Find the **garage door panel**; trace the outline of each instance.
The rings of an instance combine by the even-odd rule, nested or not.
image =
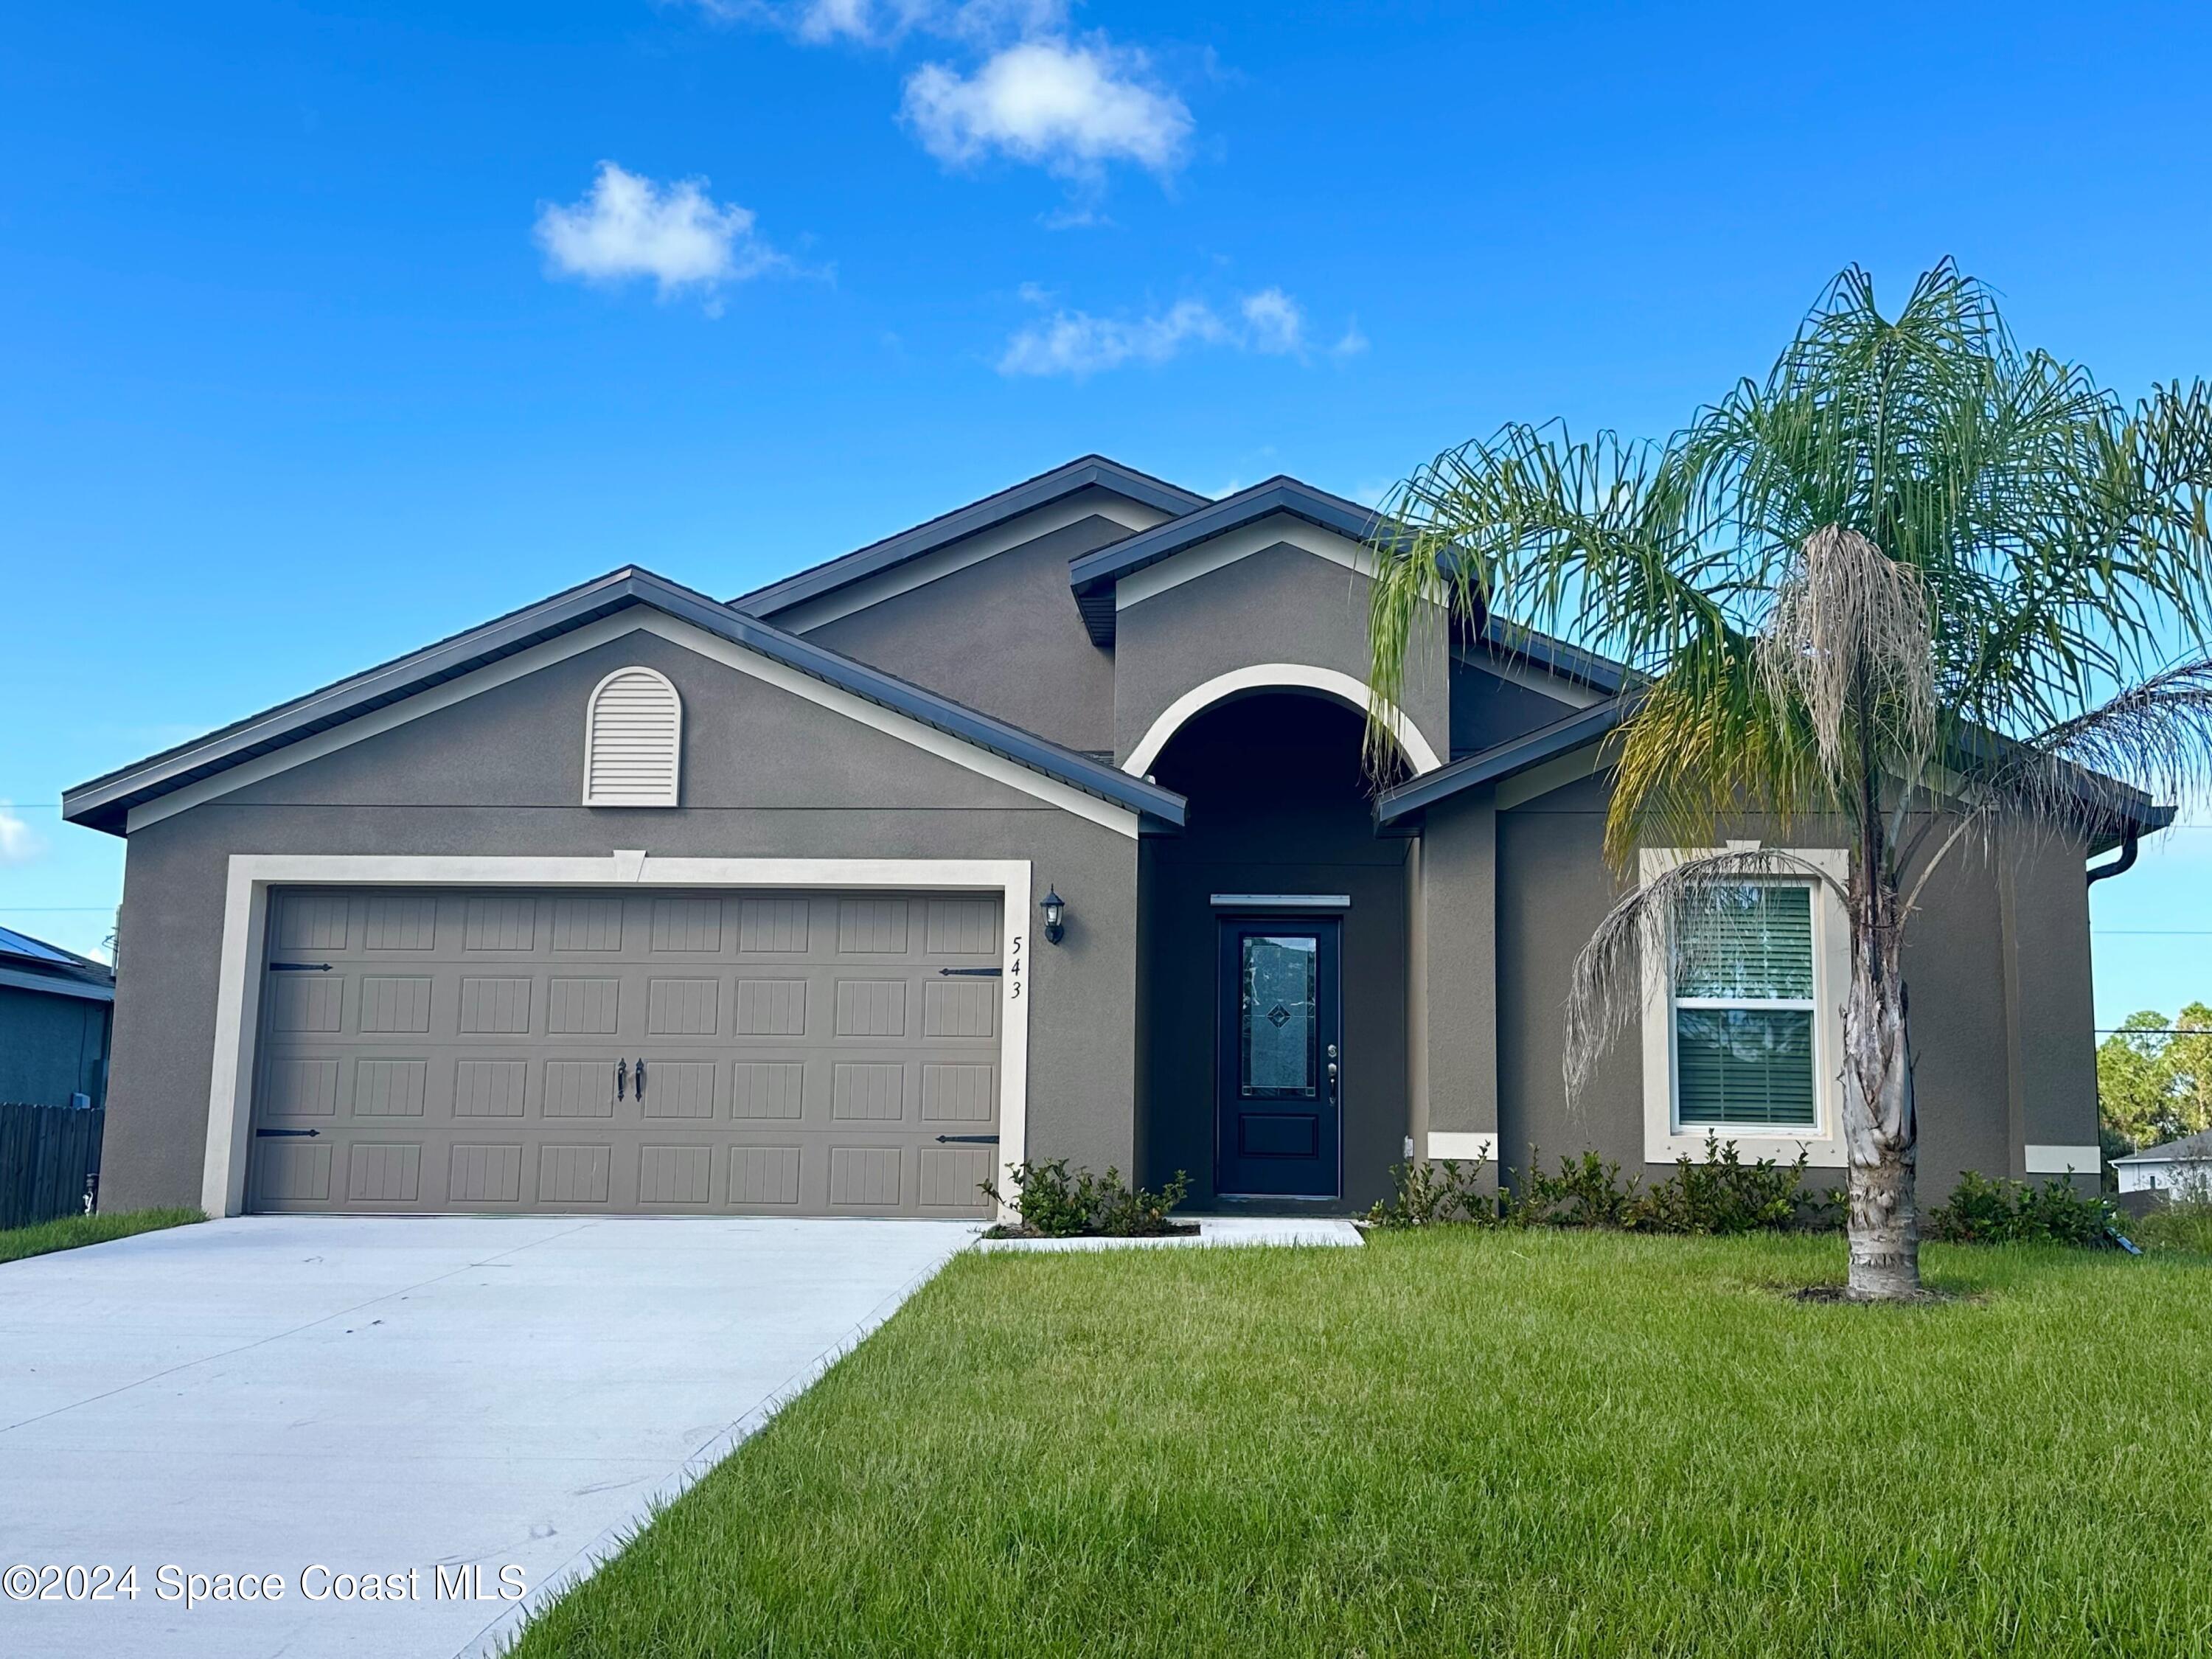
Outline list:
[[[994,1155],[987,1144],[939,1142],[939,1135],[990,1135],[997,1127],[1000,981],[972,970],[997,958],[1000,907],[995,897],[932,894],[369,891],[280,890],[272,907],[248,1192],[254,1208],[981,1214]]]

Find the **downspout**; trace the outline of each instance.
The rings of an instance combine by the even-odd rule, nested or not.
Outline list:
[[[2117,859],[2106,864],[2088,868],[2086,873],[2087,884],[2094,886],[2098,881],[2124,873],[2136,864],[2139,851],[2139,828],[2131,823],[2125,830],[2120,854]]]

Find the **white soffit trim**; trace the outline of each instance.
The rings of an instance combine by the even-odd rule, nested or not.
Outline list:
[[[500,661],[225,770],[131,809],[125,831],[131,834],[175,814],[451,706],[601,645],[637,632],[647,632],[1126,836],[1138,836],[1138,815],[958,738],[766,658],[659,611],[635,607],[592,623]]]
[[[2101,1170],[2101,1148],[2095,1145],[2078,1146],[2031,1144],[2025,1146],[2025,1170],[2027,1174],[2063,1175],[2069,1173],[2095,1175]]]
[[[1259,520],[1198,544],[1118,580],[1115,589],[1117,612],[1252,555],[1285,544],[1337,564],[1359,575],[1371,576],[1375,568],[1371,551],[1363,544],[1322,529],[1286,512],[1277,511]]]
[[[1427,1147],[1426,1155],[1431,1159],[1476,1159],[1496,1160],[1496,1132],[1451,1132],[1431,1130],[1426,1136]]]
[[[1176,730],[1201,710],[1224,698],[1245,691],[1285,688],[1315,690],[1347,702],[1364,715],[1369,709],[1371,696],[1366,683],[1340,671],[1301,664],[1268,663],[1237,669],[1207,681],[1179,697],[1157,718],[1121,768],[1133,775],[1144,776]],[[1386,702],[1381,708],[1382,719],[1418,775],[1438,769],[1442,763],[1436,750],[1403,712]]]
[[[807,888],[889,888],[996,891],[1002,895],[1000,1188],[1012,1191],[1012,1170],[1025,1159],[1027,1058],[1029,1043],[1029,937],[1019,923],[1031,913],[1032,867],[1027,860],[661,858],[634,850],[599,856],[526,857],[456,855],[233,854],[228,860],[203,1176],[203,1209],[216,1218],[243,1212],[261,986],[264,981],[269,890],[279,885],[642,885]]]
[[[914,590],[1092,516],[1105,518],[1133,533],[1167,522],[1169,514],[1116,497],[1109,510],[1104,504],[1064,501],[1039,509],[784,610],[767,613],[785,631],[803,634]]]
[[[1597,772],[1605,739],[1599,739],[1527,771],[1501,781],[1494,788],[1493,799],[1496,810],[1504,811],[1523,805]]]

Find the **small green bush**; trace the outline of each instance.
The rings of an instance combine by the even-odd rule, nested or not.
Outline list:
[[[1634,1200],[1622,1224],[1646,1231],[1705,1235],[1735,1235],[1808,1224],[1832,1224],[1834,1202],[1826,1193],[1808,1193],[1803,1185],[1808,1161],[1805,1152],[1786,1166],[1765,1158],[1744,1165],[1734,1141],[1723,1144],[1709,1135],[1703,1163],[1694,1163],[1686,1154],[1678,1159],[1674,1174]]]
[[[2187,1194],[2149,1211],[2124,1230],[2134,1242],[2147,1250],[2212,1255],[2212,1195],[2197,1188]]]
[[[1827,1194],[1805,1189],[1806,1156],[1783,1166],[1768,1158],[1743,1164],[1735,1144],[1709,1136],[1701,1163],[1684,1155],[1668,1179],[1650,1188],[1593,1151],[1559,1160],[1556,1174],[1544,1171],[1537,1149],[1531,1149],[1528,1171],[1518,1183],[1504,1186],[1494,1198],[1479,1189],[1486,1161],[1411,1163],[1394,1168],[1395,1195],[1370,1209],[1367,1221],[1382,1228],[1407,1228],[1449,1223],[1518,1227],[1607,1228],[1662,1233],[1722,1235],[1834,1224],[1837,1204]]]
[[[1158,1193],[1125,1185],[1117,1169],[1110,1167],[1102,1176],[1087,1170],[1071,1170],[1066,1158],[1024,1162],[1012,1170],[1017,1190],[1011,1202],[1020,1220],[1017,1229],[993,1229],[994,1237],[1010,1233],[1057,1237],[1088,1236],[1158,1237],[1190,1230],[1169,1219],[1169,1213],[1188,1195],[1188,1173],[1180,1170]],[[1007,1202],[988,1182],[980,1189],[994,1202]]]
[[[1364,1219],[1372,1226],[1396,1230],[1443,1224],[1493,1224],[1498,1218],[1495,1198],[1480,1190],[1480,1180],[1487,1165],[1486,1158],[1470,1160],[1438,1160],[1406,1163],[1393,1166],[1394,1196],[1374,1205]]]
[[[2052,1178],[2038,1188],[2021,1181],[1986,1178],[1972,1170],[1963,1173],[1948,1201],[1925,1212],[1923,1236],[1940,1242],[1978,1243],[2048,1243],[2088,1247],[2106,1246],[2118,1215],[2103,1197],[2082,1197],[2065,1177]]]

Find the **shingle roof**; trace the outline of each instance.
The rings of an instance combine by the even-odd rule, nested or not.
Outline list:
[[[1094,643],[1111,644],[1115,635],[1115,585],[1123,577],[1198,544],[1278,513],[1287,514],[1359,543],[1372,539],[1381,522],[1374,510],[1285,476],[1278,476],[1220,500],[1189,509],[1171,521],[1122,539],[1070,562],[1071,586]]]
[[[373,669],[74,787],[64,793],[64,816],[70,821],[119,835],[132,806],[497,661],[623,609],[643,605],[1115,805],[1170,825],[1183,823],[1183,799],[1099,761],[781,629],[644,569],[629,566]]]
[[[109,966],[9,928],[0,926],[0,987],[44,991],[102,1001],[112,1000],[114,974]]]
[[[2212,1162],[2212,1130],[2206,1130],[2124,1157],[2112,1160],[2115,1165],[2169,1163]]]
[[[1207,504],[1209,499],[1093,453],[892,536],[732,599],[730,605],[750,615],[766,617],[1089,489],[1102,489],[1170,514],[1181,515]]]

